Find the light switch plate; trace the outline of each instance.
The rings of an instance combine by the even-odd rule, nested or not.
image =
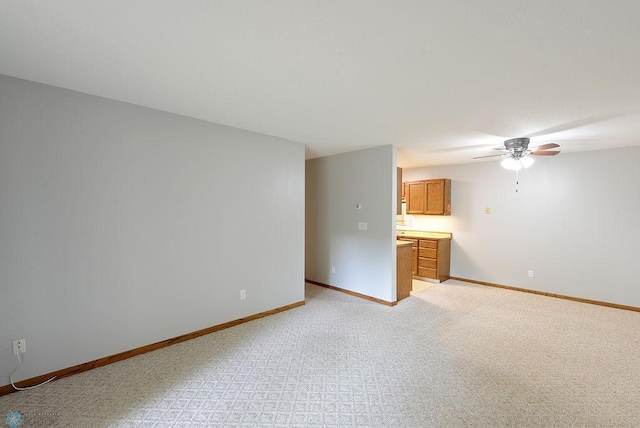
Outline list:
[[[365,222],[359,222],[358,225],[358,229],[361,230],[367,230],[368,224]]]

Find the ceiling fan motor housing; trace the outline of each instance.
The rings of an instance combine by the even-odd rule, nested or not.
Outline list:
[[[526,137],[507,139],[504,143],[505,148],[493,148],[506,153],[494,155],[474,157],[474,159],[496,157],[503,157],[507,156],[516,160],[519,160],[530,155],[537,156],[554,156],[561,152],[557,150],[547,150],[550,149],[554,149],[560,147],[557,143],[549,143],[534,147],[530,150],[529,147],[530,139]]]
[[[527,150],[530,140],[529,138],[524,137],[522,138],[517,138],[506,140],[504,143],[506,149],[510,150],[519,151],[523,151]]]

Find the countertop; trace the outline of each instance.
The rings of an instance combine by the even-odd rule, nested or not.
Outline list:
[[[396,243],[398,247],[400,246],[409,245],[413,245],[411,241],[405,241],[397,240]]]
[[[433,232],[413,230],[397,230],[397,237],[417,238],[418,239],[422,238],[433,239],[437,240],[440,239],[452,239],[452,234],[448,232]]]

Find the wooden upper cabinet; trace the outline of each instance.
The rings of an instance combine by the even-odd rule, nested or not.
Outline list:
[[[434,179],[432,180],[426,180],[410,182],[405,182],[405,197],[407,210],[407,214],[444,215],[451,215],[451,179]]]

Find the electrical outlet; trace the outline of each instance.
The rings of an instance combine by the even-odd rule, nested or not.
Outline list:
[[[335,266],[332,266],[331,269],[331,273],[334,274],[336,273],[336,269]]]
[[[528,272],[528,276],[529,278],[533,278],[534,276],[534,272],[533,270],[529,270]]]
[[[240,290],[240,299],[242,300],[246,299],[246,290]]]
[[[16,355],[21,354],[26,352],[26,339],[22,339],[14,340],[13,343],[13,354]]]

